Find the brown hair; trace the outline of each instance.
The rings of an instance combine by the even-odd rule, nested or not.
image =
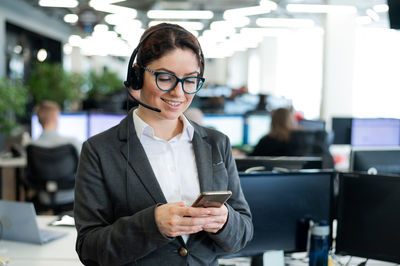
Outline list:
[[[155,60],[159,59],[167,53],[177,48],[186,49],[190,49],[196,54],[200,68],[199,76],[203,77],[204,69],[204,59],[200,45],[196,37],[179,25],[166,23],[162,23],[151,27],[146,30],[141,37],[141,42],[150,32],[150,34],[141,44],[137,54],[137,64],[140,66],[146,66]]]
[[[60,108],[58,104],[52,101],[46,100],[44,100],[35,106],[34,110],[38,117],[39,122],[42,126],[44,125],[51,120],[54,116],[59,114],[60,112]]]
[[[296,129],[297,128],[297,124],[294,119],[294,117],[292,113],[289,109],[285,108],[278,108],[280,109],[273,110],[271,114],[271,128],[269,133],[268,136],[279,140],[284,142],[288,142],[289,140],[291,131]]]

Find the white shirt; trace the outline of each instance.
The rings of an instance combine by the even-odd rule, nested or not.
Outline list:
[[[181,117],[183,124],[183,128],[182,133],[168,141],[160,139],[154,135],[154,130],[139,117],[136,115],[136,109],[133,113],[133,118],[136,132],[139,139],[144,148],[158,182],[168,203],[183,201],[186,206],[191,206],[200,193],[200,187],[195,157],[192,142],[194,132],[194,128],[184,116]],[[186,243],[188,235],[183,236]]]

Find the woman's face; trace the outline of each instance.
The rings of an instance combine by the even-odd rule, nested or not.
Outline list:
[[[148,109],[141,106],[139,107],[140,113],[144,116],[143,118],[175,120],[179,118],[182,114],[189,106],[193,100],[194,94],[186,94],[182,89],[182,84],[179,82],[173,90],[166,92],[159,89],[156,84],[155,79],[155,75],[147,71],[144,71],[144,76],[143,87],[141,91],[140,97],[143,102],[153,107],[160,109],[160,113]],[[162,57],[152,62],[148,65],[146,67],[156,72],[166,72],[174,74],[179,78],[183,78],[189,76],[197,76],[199,71],[198,61],[195,53],[189,49],[182,49],[178,48],[169,52]]]

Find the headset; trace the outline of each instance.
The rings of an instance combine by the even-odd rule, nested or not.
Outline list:
[[[126,81],[124,81],[124,85],[127,89],[128,93],[133,99],[135,101],[139,104],[149,109],[157,112],[161,112],[161,110],[157,108],[148,105],[142,102],[133,96],[129,89],[138,90],[142,89],[143,83],[143,72],[138,65],[134,65],[134,61],[141,46],[154,32],[161,30],[169,29],[173,29],[181,31],[187,33],[191,33],[177,25],[169,24],[160,27],[152,30],[145,35],[140,41],[137,46],[134,50],[131,56],[129,61]],[[200,64],[202,65],[202,69],[204,69],[204,56],[199,42],[197,40],[199,48]]]

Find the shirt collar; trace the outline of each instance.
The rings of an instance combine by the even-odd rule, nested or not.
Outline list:
[[[154,131],[152,127],[145,122],[136,114],[137,110],[137,109],[133,111],[133,116],[134,126],[139,140],[142,140],[142,135],[146,135],[152,138],[155,138]],[[182,132],[179,137],[180,140],[186,139],[188,140],[192,140],[193,138],[194,132],[194,128],[183,114],[180,118],[183,122],[183,128]]]

